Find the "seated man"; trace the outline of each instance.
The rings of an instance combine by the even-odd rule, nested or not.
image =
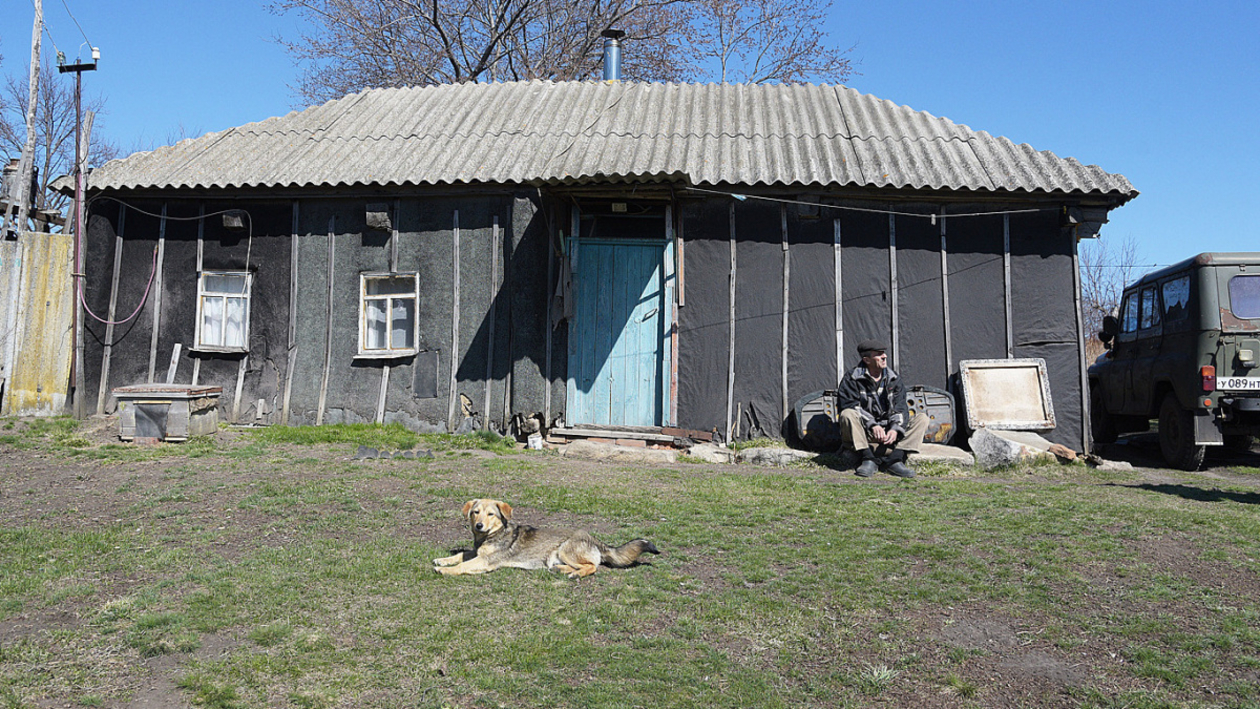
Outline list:
[[[910,417],[904,388],[897,374],[887,366],[886,346],[877,340],[865,340],[858,345],[861,364],[845,375],[840,384],[838,400],[841,411],[840,424],[843,444],[853,447],[862,458],[855,472],[862,477],[869,477],[881,469],[897,477],[912,478],[916,472],[905,464],[908,454],[919,452],[929,423],[927,416]]]

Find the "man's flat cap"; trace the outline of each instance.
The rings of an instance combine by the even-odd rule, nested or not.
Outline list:
[[[859,355],[864,356],[868,353],[887,350],[887,348],[881,340],[869,339],[858,342],[857,349]]]

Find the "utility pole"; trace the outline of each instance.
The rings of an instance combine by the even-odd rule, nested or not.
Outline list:
[[[33,0],[35,11],[32,40],[28,112],[27,117],[27,140],[20,159],[17,177],[18,185],[10,194],[18,202],[18,213],[14,224],[10,206],[5,209],[5,227],[0,235],[0,239],[7,238],[10,229],[17,235],[27,229],[36,136],[35,131],[35,117],[38,95],[38,81],[40,69],[40,46],[43,30],[42,0]],[[0,408],[7,410],[11,399],[10,389],[17,358],[17,342],[22,311],[20,286],[21,276],[20,241],[12,251],[14,257],[0,265],[8,271],[9,287],[0,320],[0,340],[5,344],[0,357],[0,383],[4,384],[4,399],[0,401]]]
[[[16,193],[19,209],[17,218],[16,231],[23,231],[27,229],[30,202],[32,198],[31,187],[36,141],[35,121],[38,96],[38,84],[41,66],[41,44],[44,22],[42,6],[42,0],[33,0],[35,11],[32,39],[28,106],[26,126],[27,130],[26,142],[21,157],[18,178],[18,188]]]
[[[75,342],[72,351],[71,384],[74,417],[82,419],[86,413],[83,404],[83,394],[84,376],[82,359],[83,349],[83,339],[80,313],[85,276],[83,259],[84,229],[84,167],[86,160],[87,135],[91,133],[91,119],[88,123],[86,134],[84,130],[81,101],[82,85],[82,72],[94,71],[100,55],[97,47],[91,47],[92,62],[81,62],[77,58],[74,64],[65,64],[59,60],[59,73],[75,73],[76,146],[74,166],[75,193],[73,223],[74,254],[73,283],[74,294],[72,331]]]

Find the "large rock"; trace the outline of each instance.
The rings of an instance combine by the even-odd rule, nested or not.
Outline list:
[[[1134,470],[1132,464],[1124,461],[1115,461],[1102,458],[1096,455],[1087,455],[1084,459],[1087,464],[1100,471],[1111,472],[1130,472]]]
[[[732,463],[735,459],[735,452],[727,448],[718,446],[711,443],[698,443],[687,450],[687,456],[712,463]]]
[[[1050,450],[1055,445],[1035,433],[1015,431],[998,431],[982,428],[974,432],[969,440],[969,444],[978,464],[985,469],[990,469],[1005,465],[1010,465],[1023,461],[1030,461],[1038,459],[1055,460],[1056,456]]]
[[[672,463],[677,461],[677,452],[672,450],[640,448],[583,440],[576,440],[562,447],[560,451],[562,456],[595,460],[654,465]]]

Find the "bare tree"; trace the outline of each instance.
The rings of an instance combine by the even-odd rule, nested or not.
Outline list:
[[[1143,273],[1144,269],[1139,263],[1139,255],[1136,243],[1131,236],[1125,236],[1117,242],[1101,239],[1083,242],[1079,252],[1079,265],[1081,273],[1081,305],[1085,331],[1087,356],[1092,360],[1105,350],[1097,337],[1105,316],[1117,314],[1123,289]]]
[[[692,24],[698,30],[691,48],[701,66],[711,67],[703,74],[720,82],[763,83],[767,82],[800,83],[813,80],[842,84],[854,72],[849,57],[853,47],[842,50],[830,45],[821,29],[832,6],[832,1],[808,3],[797,0],[700,0],[691,4]]]
[[[35,117],[36,137],[35,165],[38,171],[37,190],[33,200],[38,209],[64,210],[70,197],[49,190],[49,186],[58,176],[73,173],[76,123],[73,85],[46,63],[41,69]],[[29,83],[26,77],[9,76],[0,91],[0,150],[12,155],[20,154],[26,141],[25,115]],[[97,164],[117,156],[117,148],[95,136],[88,148],[89,164]],[[105,103],[99,98],[83,99],[83,109],[99,113]]]
[[[205,135],[207,131],[197,124],[186,124],[181,120],[172,128],[168,128],[162,137],[158,138],[150,137],[135,137],[126,146],[117,145],[117,155],[106,159],[112,159],[117,156],[127,156],[141,152],[151,152],[163,146],[172,146],[184,141],[198,138]]]
[[[315,103],[365,88],[501,80],[585,80],[599,77],[601,66],[601,32],[612,27],[627,32],[621,72],[626,80],[677,81],[710,78],[755,82],[841,81],[852,71],[844,52],[831,49],[821,28],[830,0],[813,4],[803,0],[475,0],[279,0],[270,7],[277,13],[294,13],[308,21],[307,29],[296,37],[279,39],[304,71],[297,89],[302,99]]]
[[[309,29],[294,39],[280,39],[305,70],[297,90],[306,101],[322,101],[369,87],[424,85],[478,81],[543,79],[565,80],[589,77],[598,67],[598,48],[603,45],[599,33],[612,26],[636,32],[636,40],[649,46],[649,51],[625,63],[627,75],[681,75],[662,46],[677,36],[684,20],[680,0],[281,0],[271,7],[276,12],[294,12],[309,21]]]

